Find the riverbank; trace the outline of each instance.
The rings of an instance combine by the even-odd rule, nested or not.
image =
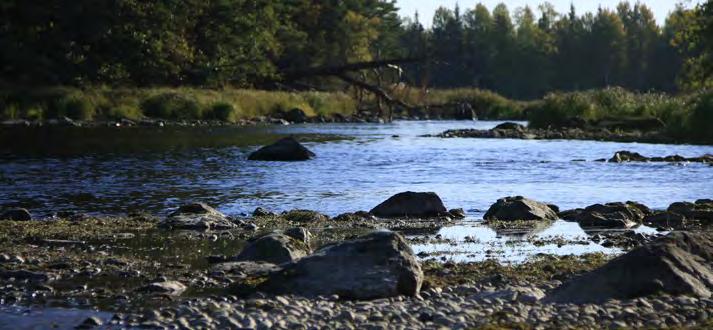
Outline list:
[[[588,253],[577,255],[537,254],[520,263],[503,263],[491,258],[480,262],[453,262],[447,252],[415,256],[408,245],[423,245],[424,235],[437,242],[461,246],[467,243],[442,240],[438,229],[463,223],[461,210],[451,210],[438,217],[410,218],[375,218],[377,211],[348,213],[332,218],[314,211],[295,210],[278,214],[259,208],[249,217],[228,217],[203,204],[186,204],[165,217],[137,213],[122,217],[101,217],[64,213],[48,219],[32,220],[32,216],[19,210],[2,216],[26,217],[26,221],[0,221],[0,298],[4,304],[33,307],[40,311],[47,307],[103,311],[96,314],[89,312],[83,326],[165,327],[175,323],[185,327],[219,328],[237,326],[248,328],[289,328],[308,324],[329,328],[360,327],[395,328],[470,327],[577,328],[614,327],[663,327],[704,328],[710,324],[710,315],[699,313],[713,307],[711,299],[664,294],[611,300],[604,304],[576,304],[547,301],[564,284],[602,267],[618,254]],[[389,271],[371,264],[371,260],[393,248],[401,250],[398,258],[413,259],[415,269],[423,274],[414,296],[406,294],[354,299],[349,295],[388,285]],[[340,293],[309,295],[310,281],[293,288],[302,294],[291,294],[275,287],[272,278],[284,276],[281,269],[292,264],[307,267],[312,262],[323,262],[334,271],[331,279],[321,278],[319,273],[310,272],[298,276],[317,277],[321,288],[342,287]],[[662,213],[636,203],[619,203],[562,211],[558,217],[580,222],[598,216],[610,219],[616,213],[640,222]],[[499,200],[485,216],[503,221],[534,216],[545,225],[556,206],[519,198]],[[622,253],[660,240],[660,235],[635,234],[630,230],[591,231],[590,242],[542,241],[533,244],[580,245],[619,244]],[[667,212],[689,218],[687,229],[704,234],[713,218],[713,201],[703,199],[694,203],[674,203]],[[376,266],[384,276],[355,275],[353,282],[340,282],[339,267],[352,267],[354,262],[365,269]],[[379,247],[386,229],[405,235],[387,236],[402,242],[387,249]],[[352,257],[319,260],[319,255],[342,251]],[[511,222],[515,227],[530,230],[529,222]],[[403,208],[429,209],[418,203]],[[667,228],[668,218],[656,223]],[[345,248],[360,243],[364,248]]]

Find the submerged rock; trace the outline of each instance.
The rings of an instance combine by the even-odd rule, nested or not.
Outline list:
[[[283,265],[284,269],[271,275],[262,287],[269,291],[282,294],[295,294],[307,296],[326,296],[335,295],[347,299],[372,299],[390,297],[399,295],[418,296],[423,279],[422,270],[406,240],[398,233],[383,231],[369,234],[358,239],[324,247],[311,255],[289,264]]]
[[[394,195],[371,210],[370,213],[378,217],[387,218],[410,217],[435,217],[448,214],[447,210],[439,196],[432,192],[405,192]]]
[[[329,220],[329,217],[325,215],[315,211],[307,210],[292,210],[283,213],[282,216],[285,220],[296,223],[312,223],[325,221]]]
[[[626,162],[665,162],[678,163],[683,162],[706,163],[713,163],[713,155],[706,155],[699,157],[695,157],[689,158],[678,155],[672,155],[664,157],[647,157],[642,155],[638,153],[627,151],[619,151],[608,161],[611,162],[619,163]]]
[[[610,159],[609,158],[609,162],[621,163],[622,162],[644,162],[649,160],[648,158],[638,153],[626,151],[618,151],[620,152],[616,152],[614,156]]]
[[[516,221],[521,220],[557,220],[558,218],[557,213],[547,204],[525,198],[521,196],[514,197],[508,197],[500,199],[487,211],[483,219],[487,220]]]
[[[250,154],[248,160],[267,161],[303,161],[308,160],[315,156],[315,154],[309,150],[292,137],[288,137],[282,139],[271,145],[266,146]]]
[[[711,266],[713,259],[713,243],[710,234],[697,234],[681,232],[676,232],[641,247],[613,260],[601,268],[574,278],[553,291],[547,301],[566,303],[598,303],[613,299],[630,299],[662,293],[677,295],[688,295],[709,298],[713,289],[713,273]]]
[[[194,203],[181,206],[158,225],[162,228],[184,230],[223,230],[236,228],[238,226],[225,216],[225,215],[204,203]]]
[[[22,208],[14,208],[10,209],[0,212],[0,220],[23,221],[28,221],[32,220],[32,216],[30,212],[26,209]]]
[[[164,281],[162,282],[155,282],[143,287],[139,288],[137,291],[141,292],[161,294],[173,296],[179,296],[186,291],[187,287],[180,282],[176,281]]]
[[[574,214],[567,214],[566,220],[575,221],[584,229],[611,228],[630,228],[642,223],[644,217],[651,213],[650,209],[642,204],[634,202],[627,202],[625,203],[616,203],[598,204],[592,205]]]
[[[276,264],[280,264],[297,260],[309,254],[309,248],[305,243],[285,234],[276,232],[261,237],[248,244],[238,256],[233,259],[236,261],[261,261]]]

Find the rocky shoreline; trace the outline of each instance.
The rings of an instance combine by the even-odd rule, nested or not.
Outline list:
[[[489,130],[467,129],[449,130],[436,135],[428,135],[425,137],[454,138],[508,139],[543,140],[587,140],[632,143],[632,142],[662,144],[677,144],[690,143],[706,145],[712,143],[709,141],[693,141],[677,139],[669,135],[662,131],[651,131],[629,130],[611,129],[598,127],[580,128],[559,128],[537,129],[531,128],[515,123],[508,122]]]
[[[653,211],[636,202],[600,204],[581,209],[561,211],[556,206],[517,196],[498,200],[484,216],[487,222],[519,225],[568,218],[582,226],[628,228],[628,222],[658,224],[662,230],[669,228],[669,220],[656,223],[651,217],[681,217],[692,234],[677,232],[663,238],[629,236],[627,231],[611,231],[591,236],[591,240],[626,241],[621,248],[654,260],[667,260],[682,253],[694,253],[699,263],[691,268],[670,269],[664,266],[646,273],[655,278],[668,279],[667,271],[686,273],[685,285],[664,281],[650,293],[636,291],[636,285],[606,270],[612,257],[596,253],[577,257],[541,255],[522,264],[506,265],[493,260],[465,263],[419,260],[409,246],[418,238],[407,235],[435,234],[439,228],[459,223],[465,212],[459,209],[448,210],[434,193],[404,193],[395,195],[370,211],[347,213],[332,218],[314,211],[296,210],[279,214],[258,208],[250,218],[229,217],[203,203],[185,204],[166,217],[135,214],[125,217],[98,217],[61,214],[56,218],[36,220],[28,210],[12,209],[0,214],[0,292],[1,304],[43,307],[60,306],[111,311],[112,317],[95,315],[76,327],[220,328],[228,327],[257,329],[278,328],[481,328],[659,328],[663,327],[704,328],[713,324],[712,282],[708,283],[713,244],[706,228],[713,222],[713,200],[700,200],[693,203],[675,203],[665,211]],[[629,292],[630,296],[609,298],[605,303],[587,301],[593,294],[574,296],[561,294],[563,288],[572,288],[581,276],[599,276],[623,285],[616,292]],[[625,255],[617,258],[619,267],[639,267]]]

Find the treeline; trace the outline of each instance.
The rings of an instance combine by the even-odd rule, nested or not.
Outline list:
[[[411,77],[421,84],[447,88],[470,86],[496,91],[510,97],[531,99],[541,97],[551,90],[569,91],[621,86],[629,90],[674,92],[690,86],[698,68],[690,60],[699,57],[703,50],[691,40],[700,30],[705,8],[686,9],[680,6],[671,13],[663,26],[658,26],[652,11],[645,4],[622,2],[613,10],[603,8],[594,13],[579,15],[573,5],[568,13],[557,13],[551,4],[546,3],[540,6],[538,15],[530,7],[518,8],[512,14],[504,3],[489,11],[482,3],[468,10],[440,8],[436,11],[431,29],[426,30],[416,17],[405,22],[401,45],[413,54],[427,53],[435,60],[430,66],[412,66],[408,71]]]
[[[378,0],[284,0],[172,0],[150,1],[124,0],[5,0],[0,3],[0,85],[13,86],[97,85],[126,86],[223,86],[265,88],[282,88],[281,81],[288,73],[311,68],[387,59],[412,58],[421,61],[404,65],[401,80],[411,86],[444,88],[469,87],[491,90],[512,98],[527,99],[540,97],[553,90],[568,91],[618,86],[637,91],[674,91],[702,89],[710,81],[713,28],[713,0],[691,9],[679,7],[670,15],[663,26],[658,26],[650,9],[643,4],[623,2],[613,10],[601,9],[594,13],[578,14],[573,6],[569,13],[558,13],[546,2],[537,13],[527,6],[512,11],[502,3],[491,10],[480,4],[472,8],[438,9],[430,28],[426,29],[416,18],[400,19],[396,1]],[[344,86],[339,80],[320,77],[302,79],[288,87],[302,86],[308,89],[332,89]],[[385,80],[382,70],[360,70],[358,79],[384,85],[398,81],[391,71]]]

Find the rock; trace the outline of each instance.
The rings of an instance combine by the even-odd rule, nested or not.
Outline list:
[[[271,145],[266,146],[252,153],[248,158],[249,160],[264,161],[302,161],[309,160],[316,155],[293,138],[289,137],[282,139]]]
[[[276,216],[276,213],[273,212],[261,207],[259,207],[255,209],[253,213],[252,212],[253,217],[261,217]]]
[[[646,215],[645,211],[649,208],[635,202],[628,202],[624,203],[617,203],[597,204],[589,206],[576,215],[574,221],[578,222],[581,227],[586,229],[607,228],[631,228],[641,223]]]
[[[600,268],[572,279],[553,291],[546,300],[551,302],[568,303],[599,303],[612,299],[624,300],[664,293],[674,295],[688,295],[709,298],[713,287],[713,273],[710,266],[713,261],[713,244],[710,234],[697,234],[681,232],[675,232],[667,236],[645,245],[617,258]]]
[[[309,254],[309,248],[304,243],[284,234],[275,232],[261,237],[249,243],[238,256],[233,259],[236,261],[261,261],[276,264],[280,264],[297,260]]]
[[[184,205],[170,215],[166,219],[159,223],[160,228],[184,230],[224,230],[236,228],[238,226],[234,223],[223,214],[211,207],[203,203],[193,203]]]
[[[405,192],[394,195],[371,210],[370,213],[378,217],[385,218],[410,217],[435,217],[448,214],[447,210],[439,196],[432,192]]]
[[[297,227],[295,228],[291,228],[285,231],[285,235],[289,236],[303,243],[308,247],[312,244],[311,243],[312,235],[308,229],[301,227]]]
[[[708,200],[699,200],[694,203],[686,202],[679,202],[671,204],[668,208],[667,211],[679,214],[684,216],[689,219],[701,221],[708,223],[713,222],[713,204]]]
[[[526,128],[522,125],[517,123],[511,122],[506,122],[496,126],[493,130],[507,130],[524,131]]]
[[[296,223],[312,223],[325,221],[329,220],[329,217],[325,215],[315,211],[307,210],[292,210],[282,214],[282,216],[285,220]]]
[[[680,214],[666,211],[667,212],[660,212],[646,216],[643,220],[644,225],[656,228],[670,228],[678,230],[685,229],[687,224],[687,220],[686,217]]]
[[[645,162],[650,159],[638,153],[626,151],[620,151],[615,153],[615,155],[608,161],[611,162],[617,163],[628,162]]]
[[[358,211],[353,213],[344,213],[337,216],[332,220],[340,222],[356,222],[371,221],[378,220],[375,216],[368,212],[364,211]]]
[[[95,328],[103,325],[103,321],[99,318],[95,316],[91,316],[84,320],[81,324],[76,327],[76,329],[95,329]]]
[[[585,209],[578,208],[576,209],[567,210],[559,212],[558,213],[558,217],[561,219],[572,222],[576,221],[577,216],[582,213]]]
[[[160,282],[155,282],[140,288],[136,291],[147,293],[151,293],[167,295],[174,296],[180,296],[188,288],[180,282],[176,281],[164,281]]]
[[[466,214],[464,210],[461,208],[457,208],[459,209],[452,209],[448,211],[448,214],[452,217],[456,219],[462,219],[466,218]]]
[[[399,234],[387,231],[381,231],[372,233],[357,239],[325,247],[311,255],[293,263],[283,265],[284,269],[271,275],[263,286],[266,290],[280,294],[295,294],[313,297],[337,295],[346,299],[372,299],[390,297],[399,295],[418,296],[423,279],[422,270],[406,240]]]
[[[297,108],[293,108],[285,113],[283,118],[288,121],[294,123],[304,123],[309,121],[309,118],[305,112],[301,109]]]
[[[232,275],[237,275],[245,277],[253,277],[262,276],[281,270],[281,268],[273,263],[248,261],[240,261],[238,262],[225,262],[216,264],[210,267],[212,272],[221,272]]]
[[[32,216],[30,212],[26,209],[22,208],[14,208],[3,211],[0,215],[0,220],[23,221],[28,221],[32,220]]]
[[[487,211],[484,217],[485,220],[518,221],[516,220],[556,220],[559,218],[554,210],[553,210],[546,204],[522,197],[523,196],[517,196],[515,197],[508,197],[500,199]]]

